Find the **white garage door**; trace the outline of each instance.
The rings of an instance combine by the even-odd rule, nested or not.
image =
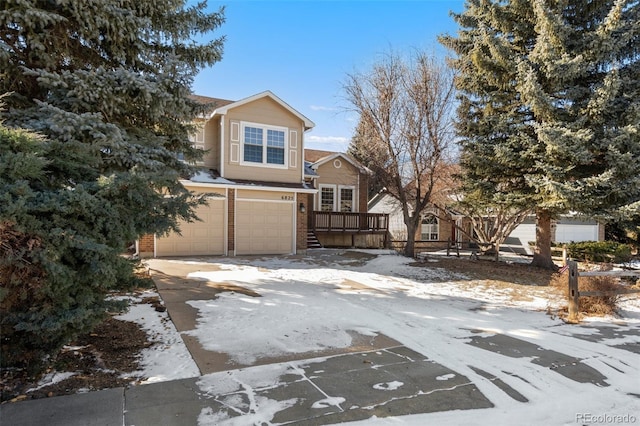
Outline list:
[[[156,240],[156,256],[163,256],[213,255],[223,255],[225,242],[224,235],[224,200],[212,198],[208,200],[209,206],[199,206],[196,210],[196,214],[203,221],[198,221],[190,223],[182,222],[180,224],[181,235],[173,233],[166,237],[161,237]]]
[[[510,245],[516,247],[521,247],[528,255],[533,253],[528,243],[532,241],[535,242],[536,240],[536,227],[535,223],[522,223],[515,228],[505,241],[505,245]]]
[[[558,224],[556,230],[556,237],[554,241],[564,243],[586,241],[598,241],[598,226],[596,225],[563,224]]]
[[[289,254],[294,252],[294,236],[293,231],[294,227],[293,204],[277,202],[238,200],[236,206],[236,224],[235,228],[236,240],[236,254],[241,255],[266,254]]]

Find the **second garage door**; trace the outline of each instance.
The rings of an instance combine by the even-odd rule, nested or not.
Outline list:
[[[294,252],[294,231],[293,204],[281,202],[238,200],[236,207],[236,224],[235,228],[236,238],[236,254],[240,255],[263,254],[289,254]]]
[[[225,201],[220,199],[212,198],[208,200],[209,206],[200,206],[196,209],[197,215],[202,221],[198,221],[190,223],[184,222],[180,222],[181,235],[173,233],[166,237],[159,237],[156,241],[156,256],[178,256],[201,255],[224,255],[224,248],[225,244],[224,233],[224,211]]]

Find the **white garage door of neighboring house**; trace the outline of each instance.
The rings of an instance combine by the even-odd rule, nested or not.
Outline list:
[[[289,254],[295,252],[294,247],[294,204],[289,202],[246,200],[236,200],[236,220],[235,227],[236,241],[235,246],[237,255],[266,254]]]
[[[518,247],[522,247],[527,254],[532,254],[533,252],[530,247],[528,243],[531,241],[536,241],[536,227],[535,223],[526,223],[526,222],[517,226],[511,234],[507,238],[503,244]]]
[[[156,241],[156,256],[177,256],[200,255],[223,255],[225,250],[224,225],[224,218],[225,204],[224,199],[216,198],[210,198],[208,201],[208,206],[199,206],[196,210],[196,214],[203,221],[196,221],[191,223],[185,222],[180,223],[181,235],[173,233],[166,237],[158,237]]]
[[[584,241],[598,241],[598,225],[561,224],[561,223],[556,226],[556,235],[555,242],[566,243]]]

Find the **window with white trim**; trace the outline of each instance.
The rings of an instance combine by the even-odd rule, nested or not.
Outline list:
[[[335,187],[330,186],[321,186],[320,191],[320,211],[328,211],[330,212],[334,210]]]
[[[189,134],[188,139],[192,147],[204,151],[205,149],[205,131],[203,125],[198,125],[197,129],[196,129],[195,133]],[[184,154],[179,152],[178,157],[179,160],[184,161]],[[204,164],[203,160],[195,161],[195,164],[200,165]]]
[[[439,238],[439,229],[438,218],[432,214],[427,216],[423,217],[421,224],[421,240],[426,241],[437,241]]]
[[[354,212],[354,197],[355,193],[354,188],[350,187],[340,187],[339,202],[340,212]]]
[[[194,147],[198,149],[204,149],[205,147],[205,131],[203,126],[198,126],[195,132],[195,133],[189,135],[189,140]]]
[[[353,212],[357,211],[356,201],[356,192],[354,186],[324,184],[320,184],[319,189],[319,202],[320,210],[330,212],[334,211],[345,212]]]
[[[243,123],[242,130],[242,162],[249,164],[259,164],[276,167],[286,167],[287,129],[250,123]]]

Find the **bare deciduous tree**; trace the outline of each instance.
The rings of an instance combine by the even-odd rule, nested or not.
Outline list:
[[[371,152],[369,165],[389,193],[397,199],[402,207],[404,222],[407,228],[407,242],[403,254],[413,257],[416,231],[421,221],[421,213],[431,201],[434,190],[441,175],[440,171],[449,164],[448,157],[453,135],[452,130],[452,112],[454,100],[453,73],[447,66],[434,57],[423,52],[416,52],[406,59],[395,53],[388,53],[367,72],[348,75],[344,87],[349,102],[360,117],[360,148]]]
[[[515,229],[519,225],[529,216],[535,212],[533,208],[529,206],[501,203],[490,203],[484,200],[476,198],[471,194],[467,193],[459,199],[453,204],[455,209],[464,215],[471,222],[471,234],[464,228],[457,227],[459,231],[467,235],[470,239],[478,244],[481,253],[485,254],[493,250],[497,258],[501,246],[507,238]]]

